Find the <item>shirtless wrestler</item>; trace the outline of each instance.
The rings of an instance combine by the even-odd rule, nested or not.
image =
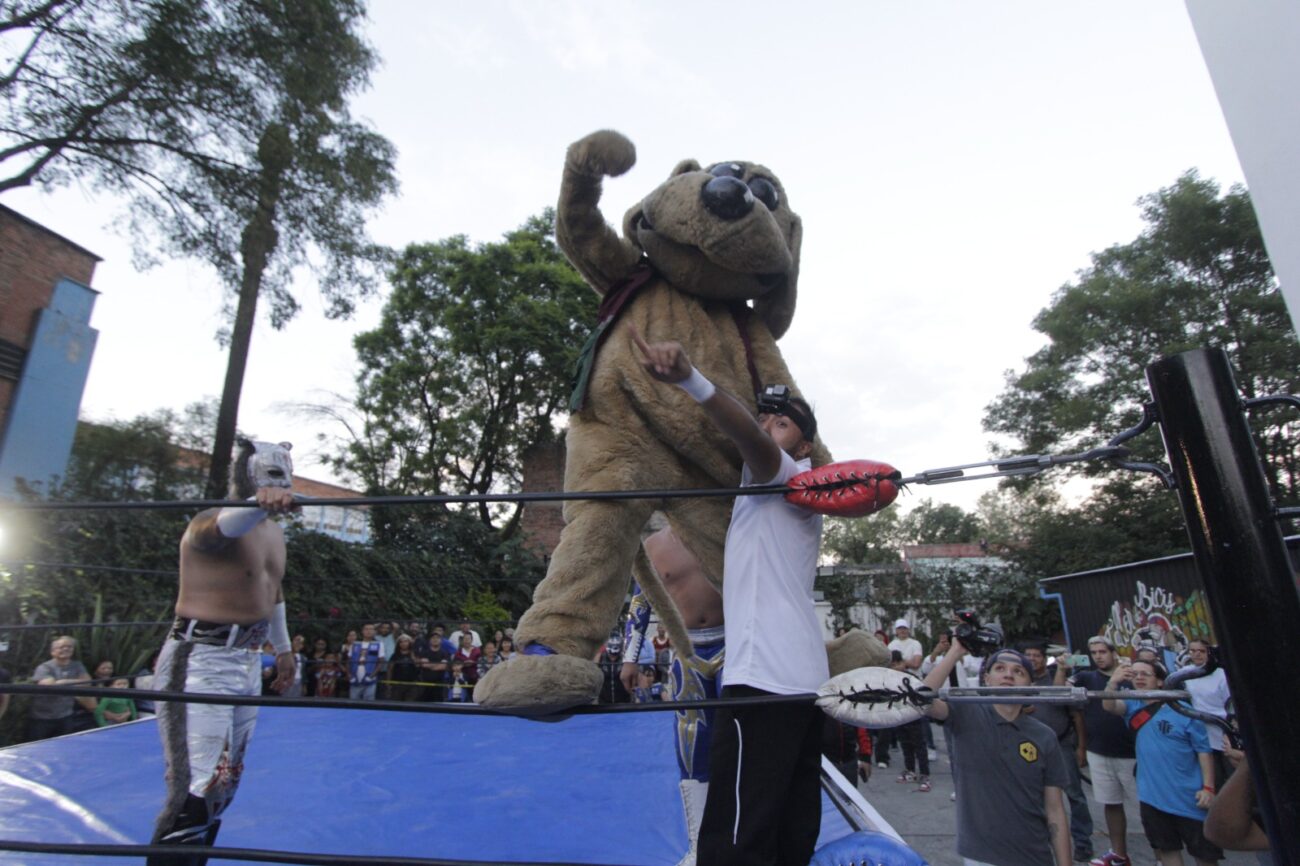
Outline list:
[[[718,698],[718,684],[724,662],[723,604],[721,594],[707,579],[699,562],[686,548],[668,526],[646,538],[644,545],[648,558],[677,607],[688,630],[695,652],[695,659],[688,660],[675,653],[671,666],[671,701],[684,701]],[[693,854],[707,791],[709,775],[709,747],[713,709],[675,711],[677,755],[681,777],[681,791],[689,829]],[[639,658],[649,625],[651,608],[639,586],[634,585],[625,638],[621,679],[630,692],[635,685]]]
[[[232,474],[231,499],[256,499],[259,507],[230,507],[205,510],[191,521],[180,542],[180,579],[175,622],[158,658],[155,681],[159,690],[261,695],[261,646],[268,639],[276,651],[275,691],[282,692],[293,682],[295,667],[281,587],[286,557],[283,529],[269,517],[295,511],[290,444],[240,440]],[[194,856],[151,856],[148,866],[201,866],[208,860],[203,848],[212,845],[220,825],[219,816],[232,800],[242,772],[243,757],[256,722],[257,708],[159,701],[158,719],[167,766],[167,799],[157,821],[153,844],[196,845]]]

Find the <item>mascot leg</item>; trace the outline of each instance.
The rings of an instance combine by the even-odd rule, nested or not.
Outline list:
[[[831,677],[863,667],[888,667],[891,652],[874,636],[855,628],[836,639],[826,642],[829,670]]]
[[[521,651],[507,663],[494,668],[475,686],[475,702],[489,706],[519,708],[545,713],[595,701],[602,685],[601,671],[593,661],[616,622],[629,587],[634,558],[640,542],[639,533],[652,512],[653,503],[637,501],[572,501],[565,505],[566,524],[544,580],[536,588],[533,604],[517,624],[516,641]]]

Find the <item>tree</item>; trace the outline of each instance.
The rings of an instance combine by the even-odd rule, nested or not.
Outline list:
[[[365,238],[364,213],[395,189],[393,148],[385,139],[349,119],[347,97],[365,85],[377,58],[356,32],[364,13],[360,0],[315,0],[311,2],[251,7],[246,30],[268,36],[256,57],[275,86],[276,100],[256,143],[255,198],[236,211],[244,223],[236,246],[233,235],[215,237],[207,233],[176,238],[175,248],[183,252],[196,245],[209,261],[232,262],[238,250],[238,282],[233,267],[226,269],[227,284],[238,288],[227,373],[217,423],[208,488],[209,496],[219,496],[226,485],[242,387],[258,299],[263,292],[269,294],[272,326],[281,327],[296,313],[299,304],[287,288],[296,262],[307,260],[309,247],[321,255],[321,289],[330,303],[329,315],[343,316],[351,313],[356,296],[372,292],[375,281],[366,266],[384,259],[383,251]]]
[[[977,517],[964,511],[961,507],[948,503],[936,503],[927,498],[919,501],[900,521],[899,532],[905,544],[939,544],[972,542],[981,538],[981,529]]]
[[[1221,196],[1218,185],[1189,171],[1170,186],[1138,200],[1147,227],[1134,241],[1092,254],[1092,263],[1073,283],[1061,287],[1033,322],[1049,343],[1029,358],[1024,373],[1007,372],[1005,391],[986,408],[984,428],[1011,439],[1013,453],[1076,451],[1099,445],[1140,421],[1142,404],[1151,400],[1144,378],[1145,367],[1158,358],[1202,346],[1219,346],[1228,353],[1244,397],[1300,391],[1300,349],[1273,274],[1247,192],[1237,185]],[[1300,490],[1300,428],[1292,414],[1271,411],[1253,421],[1271,492],[1278,501],[1295,501]],[[1164,461],[1164,452],[1155,429],[1128,443],[1142,459]],[[1114,473],[1110,464],[1082,464],[1080,470],[1091,475]]]
[[[822,546],[824,557],[836,563],[861,565],[895,563],[901,561],[900,522],[896,508],[888,508],[867,518],[826,518]]]
[[[356,407],[363,418],[337,457],[337,466],[355,474],[372,494],[486,493],[521,484],[521,453],[530,445],[552,439],[571,389],[571,370],[587,332],[594,322],[595,298],[553,242],[554,214],[549,209],[495,243],[472,245],[463,235],[406,248],[392,272],[393,288],[377,328],[354,339],[361,368],[357,378]],[[485,504],[472,509],[486,526],[495,526],[498,515]],[[516,507],[502,529],[505,537],[512,535],[521,511]]]
[[[259,296],[268,298],[272,326],[283,327],[299,309],[289,284],[298,265],[305,264],[316,273],[331,316],[343,316],[376,285],[372,270],[385,256],[364,234],[364,213],[395,188],[392,145],[348,116],[347,98],[366,84],[376,56],[357,32],[364,15],[363,0],[139,0],[13,0],[0,11],[0,36],[10,48],[0,82],[0,191],[34,183],[51,187],[79,178],[130,201],[129,227],[140,264],[156,262],[156,251],[200,259],[214,268],[235,299],[232,327],[218,336],[231,347],[207,490],[212,497],[224,493],[243,377]]]
[[[7,48],[0,85],[0,192],[34,183],[49,186],[84,177],[114,191],[145,185],[180,211],[193,210],[191,191],[167,175],[167,168],[183,162],[202,172],[224,173],[238,167],[224,152],[221,136],[257,119],[240,116],[254,100],[226,51],[233,45],[231,31],[206,3],[183,0],[150,0],[129,4],[105,0],[10,0],[0,11],[0,33]]]

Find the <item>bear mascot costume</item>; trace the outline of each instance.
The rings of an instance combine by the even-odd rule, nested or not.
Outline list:
[[[597,329],[583,351],[566,440],[565,491],[712,489],[738,486],[742,460],[733,443],[713,426],[686,392],[658,385],[645,374],[626,329],[633,325],[647,341],[678,340],[704,376],[751,406],[765,384],[781,384],[800,394],[776,344],[790,325],[795,309],[802,227],[777,176],[757,163],[725,162],[705,168],[688,159],[624,216],[622,236],[608,225],[598,206],[604,177],[624,174],[636,163],[633,142],[615,131],[598,131],[568,147],[557,211],[557,239],[566,256],[602,298]],[[724,545],[732,506],[726,497],[568,501],[564,506],[565,527],[532,603],[517,625],[515,658],[491,670],[475,687],[477,703],[539,714],[594,701],[603,681],[594,660],[618,619],[634,574],[667,629],[677,652],[690,657],[685,627],[641,548],[641,531],[654,511],[662,511],[675,534],[700,561],[708,578],[720,588]],[[874,637],[855,630],[828,645],[832,673],[887,662],[888,653]],[[829,453],[818,439],[811,458],[815,467],[829,462]]]

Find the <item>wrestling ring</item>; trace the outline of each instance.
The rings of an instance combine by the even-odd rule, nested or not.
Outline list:
[[[208,861],[322,864],[678,864],[689,848],[671,727],[658,713],[677,709],[674,703],[575,707],[555,716],[529,718],[475,706],[281,698],[169,693],[173,701],[263,705],[239,789]],[[1109,459],[1126,468],[1153,472],[1178,491],[1226,653],[1226,668],[1241,689],[1239,707],[1247,754],[1260,773],[1260,802],[1267,830],[1283,863],[1299,838],[1295,774],[1280,772],[1291,730],[1300,723],[1300,690],[1271,676],[1284,661],[1274,647],[1252,648],[1250,634],[1300,610],[1278,521],[1296,514],[1259,498],[1246,459],[1255,460],[1232,380],[1194,351],[1174,359],[1187,381],[1163,386],[1149,370],[1172,470],[1128,462],[1119,443],[1153,424],[1156,413],[1098,450],[1059,457],[1030,457],[975,463],[896,480],[919,484],[1027,474],[1076,460]],[[145,719],[0,750],[0,863],[103,863],[105,857],[142,858],[151,854],[194,855],[193,847],[145,845],[164,793],[163,758],[154,720]],[[823,759],[821,831],[813,864],[839,863],[835,845],[883,839],[898,855],[886,864],[923,863],[849,782]],[[493,495],[488,500],[790,494],[786,487],[716,491],[627,491]],[[129,697],[159,701],[158,691],[0,684],[0,693]],[[40,503],[22,505],[29,508],[197,508],[218,502]],[[412,497],[400,503],[477,501],[480,497]],[[760,699],[764,701],[816,701],[816,694]],[[1254,570],[1235,587],[1224,571]],[[349,504],[398,504],[390,498],[345,500]],[[1095,696],[1060,693],[1051,697],[1072,702]],[[951,695],[988,701],[992,694]],[[1263,399],[1300,404],[1295,397]]]

